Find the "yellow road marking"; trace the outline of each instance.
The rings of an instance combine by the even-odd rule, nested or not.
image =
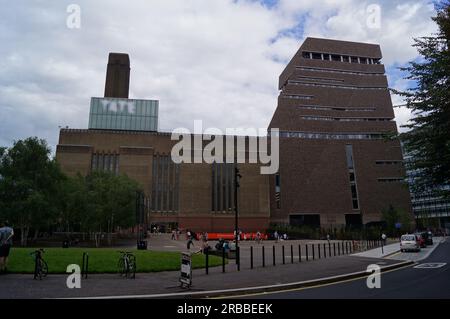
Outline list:
[[[388,255],[382,258],[385,258],[395,256],[402,253],[401,252],[400,250],[399,252],[393,253],[395,254]]]
[[[283,293],[287,292],[300,291],[308,289],[318,288],[332,285],[350,282],[363,279],[368,277],[371,274],[366,274],[368,275],[363,275],[360,277],[349,279],[339,281],[330,283],[320,284],[312,286],[296,288],[274,291],[270,291],[258,293],[251,293],[247,294],[237,295],[218,297],[213,297],[210,299],[220,299],[237,298],[253,296],[258,296],[270,294],[274,294]],[[409,264],[411,265],[406,265],[395,269],[384,271],[381,273],[383,274],[403,269],[404,268],[410,267],[414,265],[415,264]]]

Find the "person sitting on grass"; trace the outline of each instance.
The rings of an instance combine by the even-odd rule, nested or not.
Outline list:
[[[8,258],[12,244],[12,238],[14,234],[13,228],[9,227],[8,222],[4,222],[0,224],[0,273],[5,273],[7,269],[7,264]]]

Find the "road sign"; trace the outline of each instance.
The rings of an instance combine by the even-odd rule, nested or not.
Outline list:
[[[192,267],[191,254],[189,253],[182,253],[181,264],[181,268],[180,279],[181,286],[185,285],[189,288],[192,284]]]
[[[395,224],[395,228],[398,229],[400,229],[402,226],[402,224],[398,222],[398,223]]]

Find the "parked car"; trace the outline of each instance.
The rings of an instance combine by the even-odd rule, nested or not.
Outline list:
[[[410,251],[420,251],[420,244],[416,235],[412,234],[406,234],[401,236],[400,248],[401,252]]]
[[[416,233],[415,235],[419,244],[420,248],[426,248],[427,245],[426,242],[425,238],[420,234],[422,233]]]
[[[421,234],[422,238],[424,238],[426,245],[433,245],[433,234],[429,231],[427,232],[422,232]]]

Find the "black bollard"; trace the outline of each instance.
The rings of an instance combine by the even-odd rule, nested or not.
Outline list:
[[[312,260],[316,259],[315,258],[315,251],[314,244],[310,245],[312,246]]]
[[[205,249],[205,271],[208,276],[209,273],[209,250],[207,246]]]
[[[308,244],[306,244],[306,261],[310,260],[309,259]]]
[[[291,264],[295,263],[294,262],[293,251],[293,247],[291,244]]]
[[[285,263],[285,247],[283,244],[282,249],[282,262],[284,266]]]
[[[320,244],[317,244],[318,250],[318,259],[321,259],[321,255]]]
[[[237,266],[237,270],[240,271],[240,247],[238,247],[240,246],[236,247],[236,258]]]
[[[225,273],[225,249],[223,246],[222,251],[222,272]]]
[[[277,265],[276,264],[276,260],[275,249],[275,244],[273,247],[273,266]]]
[[[329,241],[328,246],[329,250],[328,248],[329,251],[329,257],[331,257],[331,244]]]
[[[334,242],[333,244],[333,248],[334,256],[336,256],[336,246]]]
[[[253,246],[251,246],[250,249],[250,255],[251,269],[253,269]]]
[[[265,250],[263,245],[262,248],[262,266],[265,267]]]
[[[323,246],[324,258],[326,258],[326,245],[324,242]]]
[[[301,246],[299,243],[298,248],[299,258],[299,262],[301,262],[302,261],[301,256]]]

